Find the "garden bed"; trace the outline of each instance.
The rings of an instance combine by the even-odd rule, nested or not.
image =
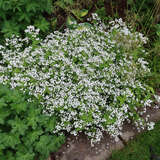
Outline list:
[[[112,151],[118,149],[122,149],[128,142],[132,138],[144,129],[150,130],[154,128],[154,121],[159,120],[160,116],[158,107],[152,108],[151,104],[156,103],[156,96],[151,81],[147,82],[148,77],[152,76],[151,64],[149,62],[148,49],[144,47],[148,43],[148,38],[124,22],[121,18],[110,21],[107,25],[99,18],[97,14],[92,14],[92,18],[87,19],[87,22],[78,24],[74,21],[62,32],[56,31],[42,38],[38,29],[33,26],[28,26],[23,36],[17,36],[13,35],[0,46],[0,83],[9,87],[7,88],[1,86],[0,99],[0,128],[0,136],[2,136],[0,148],[0,156],[3,160],[12,158],[17,160],[26,159],[36,159],[44,160],[49,154],[51,150],[55,152],[61,144],[62,146],[58,152],[51,154],[49,159],[64,160],[99,160],[108,158]],[[66,143],[63,145],[65,137],[67,137]]]

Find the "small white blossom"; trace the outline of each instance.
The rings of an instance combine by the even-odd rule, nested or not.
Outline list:
[[[150,122],[149,124],[148,122],[148,128],[146,129],[150,130],[153,130],[154,128],[155,123],[154,122]]]
[[[135,120],[134,117],[138,106],[149,106],[153,101],[149,98],[144,99],[143,96],[149,97],[150,94],[147,89],[147,86],[141,80],[145,73],[149,73],[148,63],[144,59],[140,58],[134,61],[133,54],[135,50],[144,54],[143,44],[148,40],[142,34],[135,32],[120,19],[116,19],[107,26],[101,22],[97,14],[93,14],[93,20],[99,22],[94,25],[89,27],[83,27],[82,23],[75,30],[67,29],[62,33],[56,31],[50,34],[43,40],[38,37],[39,30],[32,26],[28,26],[26,30],[26,36],[24,39],[14,36],[10,39],[6,39],[6,43],[4,46],[0,45],[0,53],[4,57],[0,65],[0,82],[4,84],[9,84],[13,88],[18,88],[24,92],[29,90],[29,94],[38,98],[40,102],[44,107],[43,113],[49,116],[55,113],[59,120],[53,133],[60,133],[64,131],[70,132],[71,134],[76,135],[83,130],[91,139],[92,144],[101,140],[104,130],[116,139],[121,133],[122,127],[124,122],[134,120],[137,127],[144,128],[145,125],[142,119]],[[153,124],[149,123],[149,129],[153,128]],[[141,96],[136,96],[138,92]],[[30,98],[28,101],[32,101]],[[156,96],[155,98],[159,100]]]

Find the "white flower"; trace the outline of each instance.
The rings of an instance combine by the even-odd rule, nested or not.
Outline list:
[[[150,122],[149,124],[148,122],[148,128],[146,129],[150,130],[153,130],[154,128],[155,123],[154,122]]]

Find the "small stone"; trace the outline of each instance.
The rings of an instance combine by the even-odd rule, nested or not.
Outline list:
[[[70,138],[66,139],[69,141],[72,139]]]

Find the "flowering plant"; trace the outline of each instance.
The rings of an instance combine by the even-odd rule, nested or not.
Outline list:
[[[141,33],[133,32],[121,19],[113,21],[107,26],[103,24],[96,14],[93,14],[93,21],[94,25],[80,24],[74,29],[66,29],[64,33],[56,31],[50,34],[43,40],[38,37],[39,30],[30,25],[26,30],[26,38],[15,37],[6,40],[6,46],[0,46],[0,52],[3,58],[0,68],[0,82],[4,84],[8,84],[13,88],[18,88],[24,91],[29,91],[30,94],[36,96],[44,107],[44,113],[50,115],[54,113],[59,117],[59,121],[54,132],[59,133],[66,131],[75,135],[79,132],[83,131],[91,138],[92,142],[100,141],[104,131],[115,137],[119,135],[125,120],[134,121],[136,125],[143,128],[146,123],[139,115],[137,108],[150,106],[151,102],[151,93],[152,89],[141,80],[150,71],[146,64],[148,64],[143,58],[138,56],[146,53],[143,47],[147,40]]]

